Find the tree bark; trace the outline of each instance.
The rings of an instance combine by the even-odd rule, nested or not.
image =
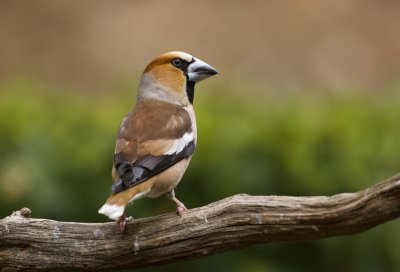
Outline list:
[[[207,256],[228,250],[237,249],[256,244],[289,241],[310,240],[359,233],[400,216],[400,174],[359,192],[338,194],[333,196],[296,197],[284,196],[262,196],[236,195],[210,204],[206,206],[186,211],[180,219],[175,213],[135,220],[127,224],[125,233],[120,233],[117,223],[91,223],[59,222],[51,220],[29,218],[29,209],[24,209],[0,220],[0,271],[106,271],[158,265]]]

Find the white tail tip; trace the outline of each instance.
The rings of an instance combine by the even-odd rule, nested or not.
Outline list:
[[[103,214],[109,217],[109,218],[113,220],[117,220],[120,216],[122,216],[124,212],[125,206],[116,205],[114,204],[110,204],[106,203],[100,208],[98,212],[99,214]]]

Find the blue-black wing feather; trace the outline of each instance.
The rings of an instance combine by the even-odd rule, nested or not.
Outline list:
[[[115,154],[114,163],[119,179],[115,181],[112,187],[112,191],[116,193],[120,192],[143,182],[174,165],[180,161],[192,155],[195,149],[195,142],[191,140],[183,149],[183,150],[175,154],[155,156],[153,155],[147,155],[140,158],[133,163],[130,162],[122,152]]]

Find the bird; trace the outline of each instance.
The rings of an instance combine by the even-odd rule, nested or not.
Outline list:
[[[135,106],[123,119],[120,125],[115,146],[114,160],[112,168],[112,193],[98,212],[114,220],[119,224],[121,231],[125,230],[126,222],[132,219],[125,216],[125,209],[127,205],[143,197],[155,198],[165,194],[170,200],[174,201],[177,207],[176,212],[180,217],[187,208],[175,195],[174,190],[182,178],[194,153],[197,142],[197,134],[196,119],[193,105],[195,84],[218,73],[215,68],[203,61],[187,53],[177,51],[173,51],[158,56],[147,65],[140,78]]]

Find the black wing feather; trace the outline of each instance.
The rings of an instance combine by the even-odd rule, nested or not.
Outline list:
[[[148,155],[141,158],[133,163],[129,162],[125,157],[123,153],[115,154],[114,162],[119,178],[112,186],[112,191],[116,193],[120,192],[143,182],[174,165],[183,159],[188,157],[193,154],[195,149],[195,145],[194,141],[190,141],[181,152],[175,154],[169,155],[164,155],[158,156]]]

